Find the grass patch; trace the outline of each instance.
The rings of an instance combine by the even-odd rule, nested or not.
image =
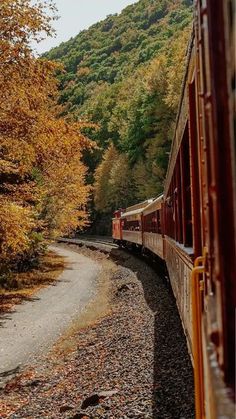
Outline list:
[[[65,259],[51,251],[40,257],[38,267],[27,272],[19,273],[11,273],[11,275],[7,282],[7,288],[4,286],[0,286],[0,313],[6,313],[12,310],[13,306],[31,298],[39,289],[48,285],[56,281],[64,269],[65,265]]]

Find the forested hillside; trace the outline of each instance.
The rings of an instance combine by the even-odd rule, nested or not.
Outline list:
[[[87,130],[86,133],[97,142],[98,148],[94,153],[83,156],[90,169],[88,181],[94,184],[94,199],[96,211],[109,214],[117,207],[125,206],[136,201],[155,196],[162,191],[178,103],[185,64],[187,48],[192,19],[191,0],[141,0],[136,4],[129,6],[119,15],[108,16],[105,20],[94,25],[88,30],[81,32],[74,38],[47,53],[47,58],[63,63],[66,70],[59,75],[60,85],[60,104],[64,105],[63,115],[73,119],[91,121],[98,125],[97,129]]]

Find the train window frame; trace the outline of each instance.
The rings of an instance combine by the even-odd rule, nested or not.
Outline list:
[[[189,121],[188,121],[185,128],[181,144],[180,151],[180,158],[181,180],[181,189],[182,211],[182,221],[183,243],[184,247],[193,248],[193,234],[192,211],[192,192],[191,183],[190,160],[190,149],[189,126]]]

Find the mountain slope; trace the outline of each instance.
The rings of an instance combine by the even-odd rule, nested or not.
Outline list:
[[[63,63],[66,71],[59,75],[60,85],[60,103],[65,107],[63,112],[71,118],[88,120],[97,124],[99,129],[85,132],[98,143],[99,149],[84,157],[90,169],[88,180],[94,184],[95,206],[98,211],[108,213],[118,206],[125,206],[138,200],[154,196],[162,191],[165,175],[183,74],[185,66],[186,53],[192,18],[192,0],[140,0],[139,2],[124,9],[120,15],[109,16],[103,21],[80,33],[74,38],[47,53],[45,57]]]
[[[119,81],[166,49],[169,42],[188,25],[191,18],[191,12],[189,7],[191,0],[142,0],[124,9],[120,15],[111,15],[102,21],[81,32],[75,37],[53,49],[46,54],[47,58],[61,62],[65,65],[66,74],[61,77],[62,101],[70,101],[72,110],[77,106],[82,104],[92,95],[96,85],[104,82],[111,83]]]

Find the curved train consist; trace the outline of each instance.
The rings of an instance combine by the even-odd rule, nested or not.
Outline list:
[[[122,210],[116,210],[113,220],[113,240],[123,246],[134,246],[157,255],[165,261],[183,325],[194,367],[196,418],[234,418],[235,374],[235,327],[236,271],[236,189],[235,156],[236,148],[234,136],[235,76],[234,44],[235,30],[235,4],[233,0],[196,0],[194,11],[194,28],[189,46],[187,66],[177,120],[163,195]]]

